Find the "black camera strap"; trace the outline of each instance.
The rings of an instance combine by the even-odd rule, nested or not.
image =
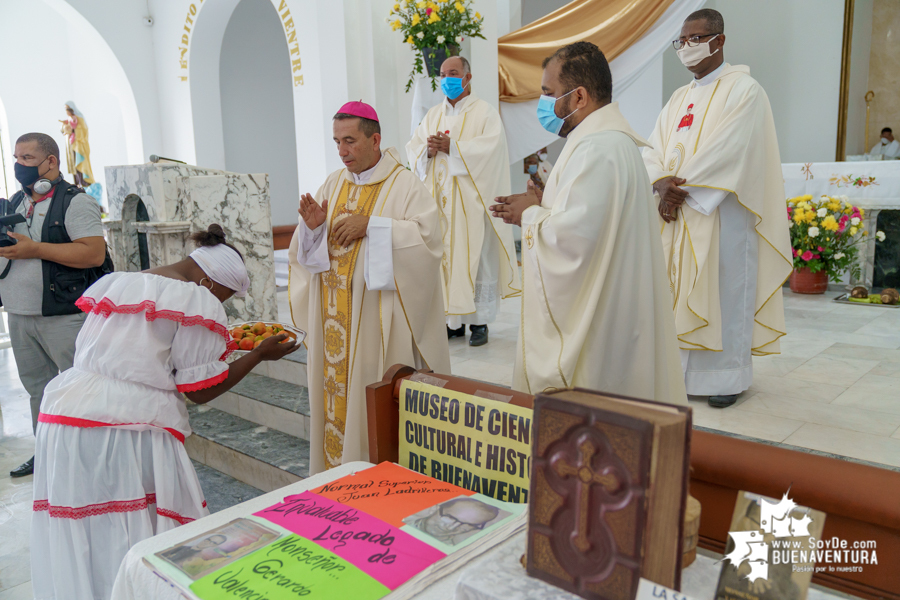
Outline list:
[[[21,191],[15,194],[11,200],[4,201],[4,205],[3,216],[15,213],[25,194]],[[8,259],[6,267],[0,275],[0,279],[5,279],[10,271],[13,261]]]

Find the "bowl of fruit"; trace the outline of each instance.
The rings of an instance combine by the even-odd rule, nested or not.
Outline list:
[[[284,343],[290,340],[295,340],[298,344],[304,341],[307,332],[291,327],[272,322],[245,322],[233,324],[228,331],[238,346],[237,352],[249,352],[259,345],[263,340],[283,333],[288,336]]]

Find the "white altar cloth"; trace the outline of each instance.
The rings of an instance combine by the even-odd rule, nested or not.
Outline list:
[[[157,576],[142,562],[142,558],[241,517],[249,515],[283,500],[286,496],[301,493],[357,471],[374,466],[370,463],[360,461],[348,463],[219,512],[138,543],[128,552],[119,569],[112,596],[116,600],[183,600],[181,593]],[[581,600],[569,593],[527,576],[519,561],[525,546],[525,532],[521,532],[474,559],[470,566],[456,571],[437,581],[417,596],[417,600],[548,600]],[[696,561],[682,572],[682,593],[697,600],[713,599],[720,566],[715,559],[698,553]],[[841,597],[820,589],[811,588],[807,600],[829,600]]]
[[[525,551],[526,533],[521,532],[478,558],[472,566],[447,579],[457,578],[455,600],[581,600],[580,597],[527,575],[519,560]],[[710,600],[714,598],[721,565],[715,558],[698,553],[695,562],[682,571],[682,595],[695,600]],[[832,600],[846,596],[833,594],[817,586],[809,588],[807,600]]]
[[[882,161],[812,163],[786,163],[782,165],[786,198],[791,198],[810,193],[815,198],[822,195],[837,196],[846,195],[853,204],[868,210],[889,209],[900,210],[900,160]]]
[[[900,160],[858,161],[823,163],[786,163],[782,165],[786,199],[809,194],[816,198],[822,195],[835,196],[847,196],[851,203],[865,210],[864,227],[870,234],[865,243],[860,246],[859,262],[861,269],[861,279],[849,281],[851,286],[860,283],[871,289],[873,282],[877,221],[880,210],[900,210]]]
[[[119,568],[112,595],[115,600],[184,600],[184,596],[157,575],[141,561],[144,556],[154,553],[201,534],[238,518],[245,517],[281,501],[287,496],[301,493],[355,472],[374,466],[369,462],[358,461],[345,464],[195,521],[141,542],[132,547]],[[447,600],[452,598],[461,569],[437,581],[417,596],[417,600]],[[494,548],[478,558],[494,553],[498,548]]]

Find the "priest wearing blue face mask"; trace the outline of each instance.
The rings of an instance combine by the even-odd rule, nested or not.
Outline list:
[[[442,290],[449,338],[465,337],[465,325],[471,330],[469,345],[480,346],[488,342],[488,324],[497,317],[500,299],[520,294],[521,287],[511,226],[490,216],[487,205],[495,195],[508,194],[510,189],[509,161],[505,135],[499,113],[493,106],[473,94],[471,88],[472,76],[468,61],[462,57],[450,57],[441,65],[441,90],[447,98],[429,110],[406,148],[410,166],[423,182],[441,209],[443,244],[442,271]]]
[[[545,60],[537,118],[546,129],[566,138],[566,143],[549,176],[543,194],[529,182],[527,193],[496,198],[492,211],[507,222],[522,225],[523,313],[513,378],[514,389],[536,394],[550,388],[582,387],[673,404],[687,403],[676,341],[674,319],[650,183],[638,149],[648,145],[630,126],[612,99],[612,75],[603,53],[591,42],[578,42],[564,47]]]

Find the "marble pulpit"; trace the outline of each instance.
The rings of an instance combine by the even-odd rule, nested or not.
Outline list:
[[[138,271],[180,261],[194,249],[188,237],[191,233],[206,230],[210,223],[222,225],[228,239],[243,255],[252,284],[245,298],[233,298],[224,304],[230,321],[259,320],[278,320],[275,285],[274,256],[268,178],[268,174],[240,174],[172,162],[106,167],[107,192],[109,201],[109,217],[103,223],[116,271]]]

